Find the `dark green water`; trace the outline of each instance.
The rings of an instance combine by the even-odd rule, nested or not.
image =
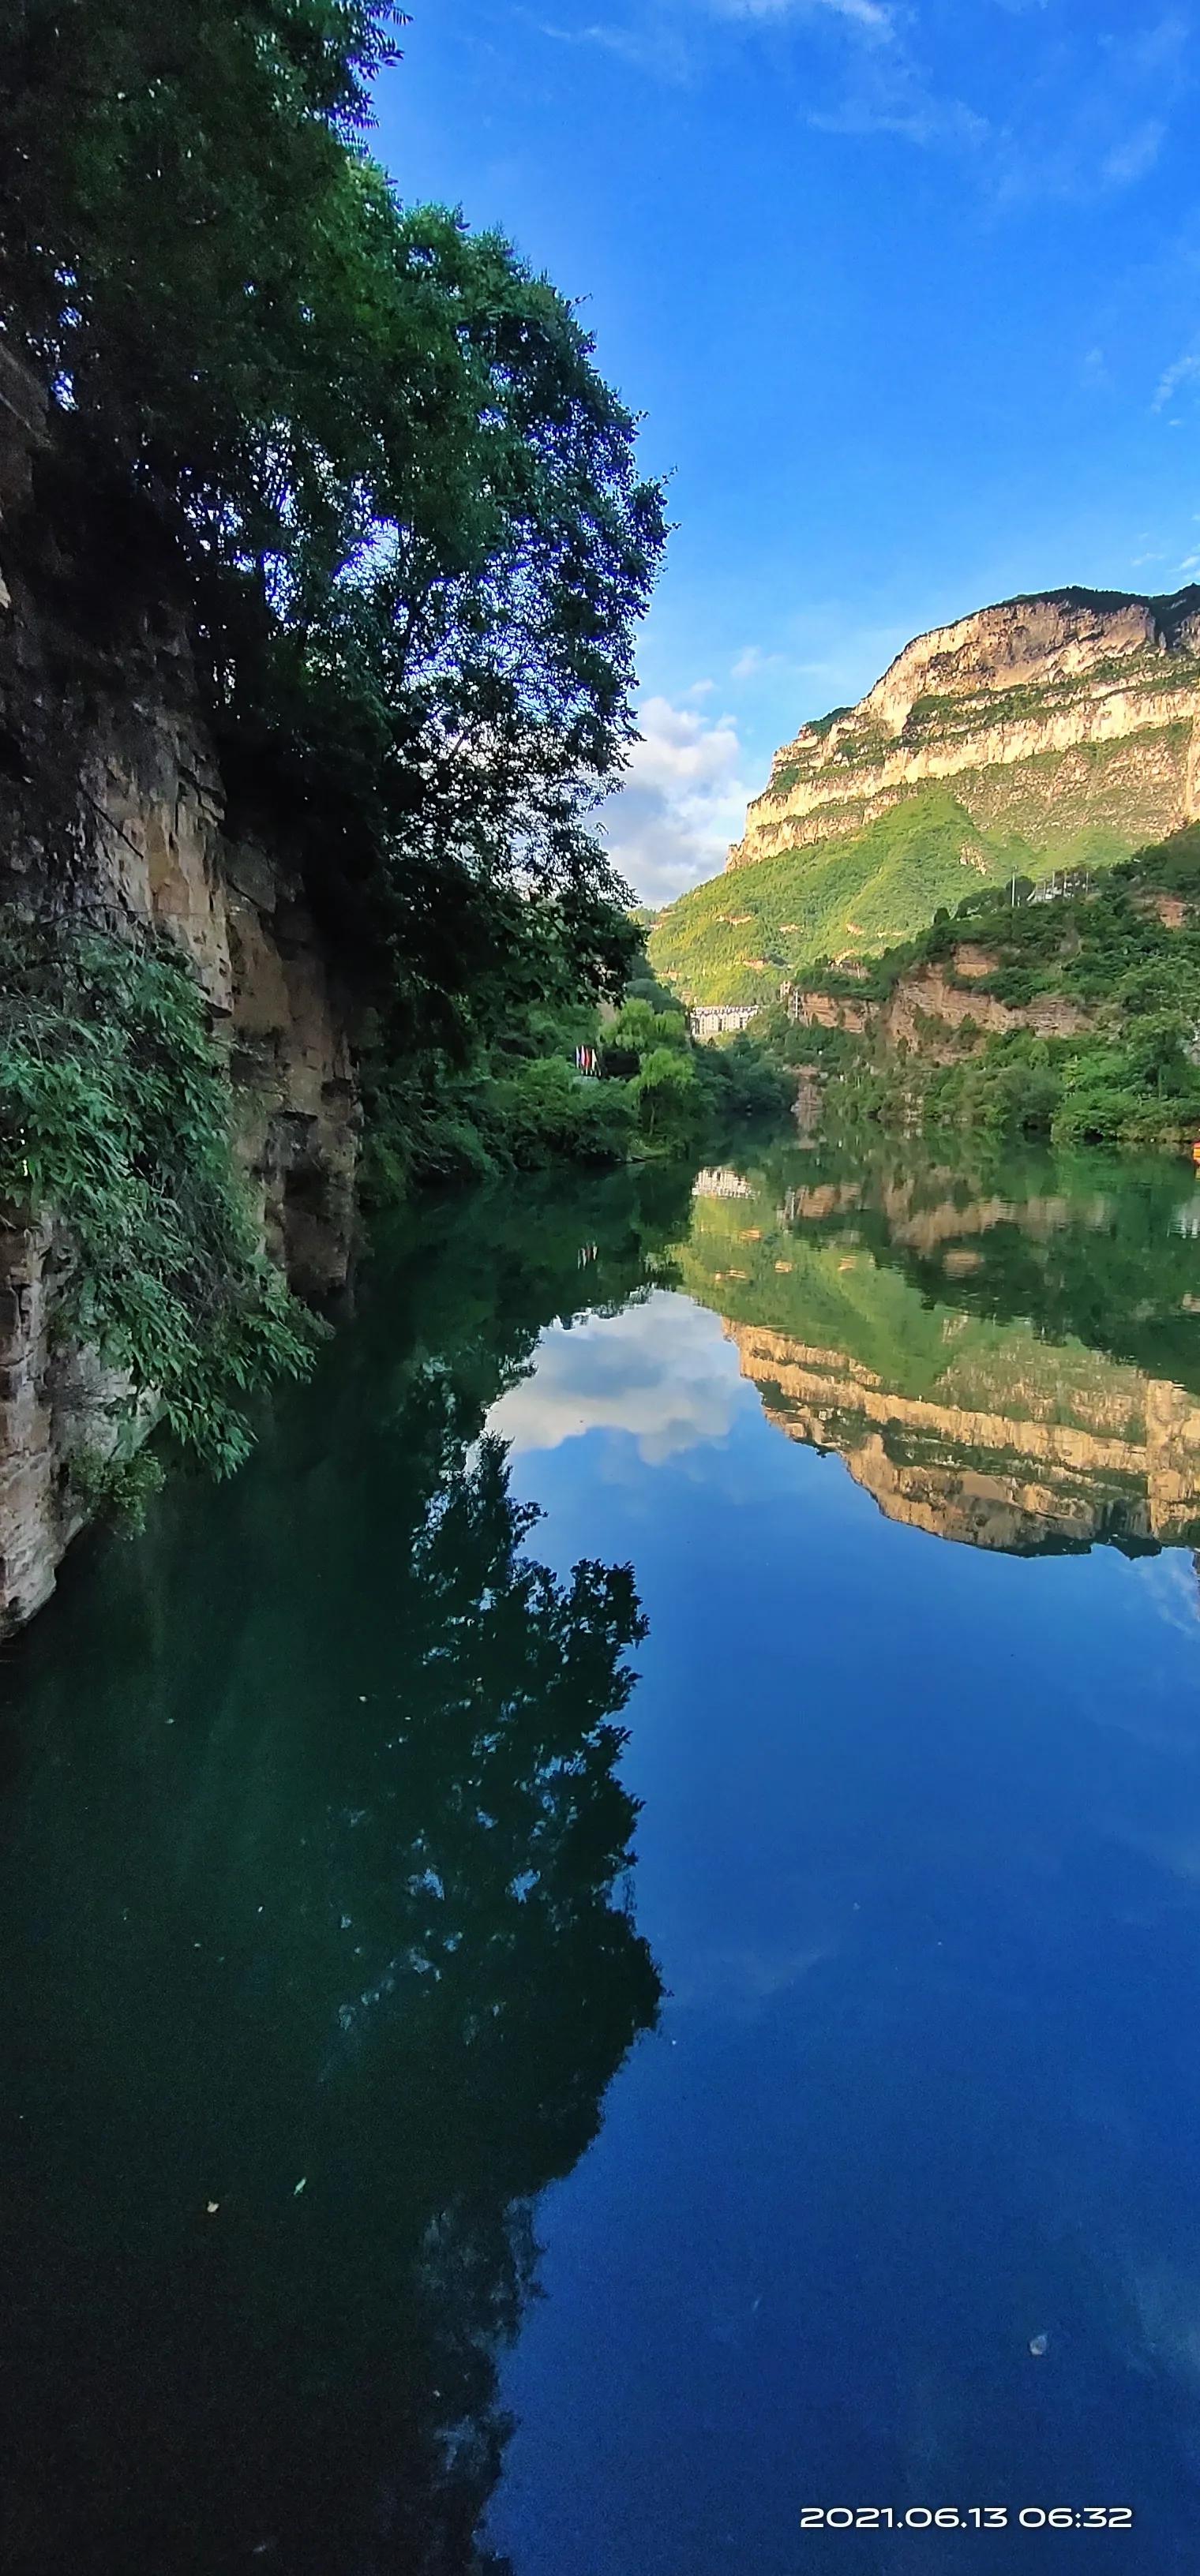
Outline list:
[[[380,1253],[314,1384],[278,1408],[251,1469],[229,1489],[175,1481],[141,1540],[81,1546],[52,1605],[3,1661],[1,2566],[13,2576],[468,2576],[785,2576],[788,2570],[1117,2564],[1139,2576],[1183,2576],[1200,2564],[1200,1589],[1200,1195],[1184,1166],[864,1167],[779,1148],[734,1171],[525,1190],[432,1208]],[[806,2506],[1010,2510],[1007,2530],[802,2530]],[[1019,2524],[1018,2512],[1130,2507],[1130,2532]]]

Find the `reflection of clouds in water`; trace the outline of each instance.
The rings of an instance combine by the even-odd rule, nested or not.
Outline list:
[[[1172,1548],[1157,1558],[1144,1558],[1135,1563],[1135,1578],[1151,1598],[1159,1617],[1170,1625],[1193,1635],[1200,1624],[1200,1580],[1191,1554],[1183,1548]]]
[[[1157,2363],[1194,2384],[1200,2382],[1200,2272],[1193,2256],[1190,2263],[1169,2263],[1159,2260],[1139,2265],[1136,2260],[1130,2265],[1129,2290],[1145,2348]]]
[[[1111,1838],[1157,1869],[1174,1878],[1200,1885],[1200,1830],[1138,1827],[1114,1818],[1109,1827]]]
[[[682,1970],[674,1970],[670,1992],[672,2005],[677,2012],[700,2010],[708,2019],[752,2020],[767,2006],[802,1983],[814,1969],[837,1956],[840,1945],[833,1939],[813,1941],[809,1946],[774,1948],[769,1944],[696,1948]]]
[[[614,1317],[594,1316],[569,1327],[553,1326],[541,1337],[531,1374],[504,1394],[489,1415],[488,1429],[510,1443],[516,1453],[551,1449],[595,1429],[619,1431],[636,1439],[642,1460],[653,1465],[702,1443],[724,1440],[745,1394],[736,1352],[724,1337],[719,1320],[684,1297],[660,1290]]]

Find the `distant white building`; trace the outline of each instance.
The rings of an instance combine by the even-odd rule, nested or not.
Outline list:
[[[745,1030],[761,1006],[756,1004],[717,1006],[693,1006],[688,1013],[690,1027],[694,1036],[702,1042],[717,1036],[739,1033]]]
[[[692,1196],[698,1198],[731,1199],[748,1199],[752,1195],[749,1183],[731,1167],[703,1169],[697,1174],[692,1186]]]
[[[1092,873],[1087,869],[1053,871],[1051,876],[1037,884],[1027,899],[1029,904],[1038,905],[1091,893]]]

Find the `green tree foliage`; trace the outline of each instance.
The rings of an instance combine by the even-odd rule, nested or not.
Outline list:
[[[620,773],[632,731],[633,642],[665,540],[661,491],[637,472],[634,418],[602,378],[574,308],[497,233],[473,234],[453,211],[402,206],[364,146],[373,74],[393,54],[394,11],[373,0],[13,0],[0,16],[0,301],[6,338],[53,390],[53,436],[25,522],[5,532],[43,586],[73,573],[114,659],[138,605],[181,600],[190,624],[234,829],[261,827],[300,859],[316,912],[369,1012],[365,1091],[387,1127],[376,1175],[542,1160],[561,1149],[611,1157],[632,1124],[628,1103],[584,1101],[560,1055],[570,1011],[620,993],[638,939],[589,815]],[[62,1211],[80,1251],[76,1320],[217,1466],[236,1462],[246,1426],[227,1394],[301,1361],[293,1310],[258,1262],[231,1172],[219,1082],[187,975],[156,950],[128,962],[94,939],[17,977],[2,1069],[6,1134],[37,1200]],[[68,868],[92,825],[83,793],[53,842]]]
[[[391,49],[392,12],[377,0],[182,0],[168,13],[144,0],[16,0],[0,37],[0,287],[12,339],[58,388],[65,441],[90,489],[136,494],[182,551],[234,808],[285,820],[304,852],[311,888],[362,964],[369,949],[396,1047],[452,1042],[463,1052],[488,1005],[509,1006],[494,962],[547,906],[578,978],[592,990],[618,990],[630,940],[587,809],[619,772],[629,738],[633,640],[664,541],[661,491],[637,477],[633,418],[601,378],[573,308],[496,234],[472,235],[452,212],[402,208],[362,146],[372,74]]]
[[[631,1086],[637,1106],[639,1124],[646,1137],[658,1143],[684,1141],[695,1123],[697,1083],[691,1056],[676,1046],[661,1043],[646,1050]]]
[[[661,1008],[648,999],[631,997],[626,999],[612,1026],[610,1034],[613,1047],[619,1050],[631,1050],[640,1057],[655,1048],[664,1048],[677,1053],[687,1053],[691,1043],[686,1016],[678,1005],[668,999]]]
[[[632,1141],[635,1120],[627,1083],[584,1080],[561,1053],[511,1058],[498,1051],[461,1070],[447,1069],[432,1097],[419,1069],[394,1068],[383,1077],[373,1099],[364,1174],[365,1193],[372,1204],[385,1207],[413,1182],[493,1178],[502,1173],[541,1170],[558,1163],[601,1166],[624,1162]]]
[[[153,1395],[175,1437],[219,1474],[240,1465],[250,1445],[245,1400],[273,1380],[305,1370],[316,1329],[259,1251],[255,1227],[234,1172],[229,1139],[230,1092],[198,983],[179,951],[167,942],[144,945],[59,927],[10,930],[0,941],[0,1203],[13,1210],[67,1212],[73,1261],[64,1292],[61,1320],[127,1380],[113,1459],[82,1459],[77,1482],[83,1500],[124,1502],[136,1514],[145,1499],[148,1469],[130,1465],[127,1449],[141,1405]]]
[[[729,1044],[694,1044],[686,1015],[669,991],[650,978],[639,978],[636,962],[630,992],[607,1033],[606,1063],[626,1074],[641,1137],[656,1150],[673,1149],[711,1137],[737,1119],[780,1118],[792,1104],[794,1088],[779,1060],[770,1056],[757,1036],[739,1035]]]
[[[725,1045],[709,1044],[696,1050],[697,1075],[714,1111],[725,1118],[779,1120],[794,1106],[795,1086],[784,1071],[781,1061],[770,1053],[756,1021],[751,1031],[737,1034]]]

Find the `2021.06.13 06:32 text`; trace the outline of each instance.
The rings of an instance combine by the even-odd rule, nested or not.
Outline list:
[[[1029,2505],[1015,2510],[1000,2506],[960,2508],[948,2507],[804,2507],[799,2520],[803,2529],[850,2530],[934,2529],[943,2530],[996,2530],[1012,2528],[1034,2529],[1127,2530],[1133,2527],[1133,2509],[1127,2506],[1087,2506],[1075,2509],[1060,2505],[1047,2508]]]

